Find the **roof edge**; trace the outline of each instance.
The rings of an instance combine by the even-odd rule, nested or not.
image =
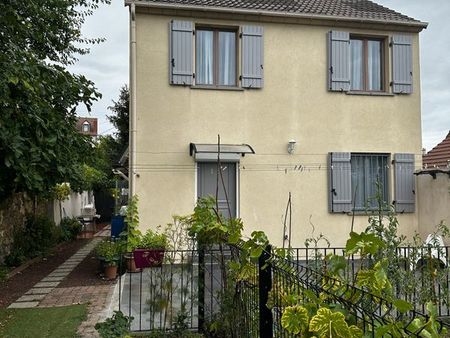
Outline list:
[[[231,8],[225,7],[203,6],[196,6],[180,4],[154,3],[143,0],[125,0],[125,6],[133,4],[140,7],[163,9],[172,9],[192,11],[197,11],[221,13],[242,14],[275,17],[287,17],[316,20],[327,20],[340,21],[364,23],[373,24],[394,25],[410,27],[418,29],[419,32],[427,28],[429,22],[416,21],[418,22],[393,21],[365,18],[354,18],[339,16],[322,15],[285,12],[278,12],[262,10],[255,10]]]

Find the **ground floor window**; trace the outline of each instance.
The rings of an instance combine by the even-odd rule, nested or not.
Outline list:
[[[380,194],[383,202],[388,203],[388,155],[382,154],[367,154],[351,153],[351,177],[352,195],[354,198],[354,202],[355,210],[376,209],[378,208],[378,203],[376,199],[377,191],[377,182],[379,182],[380,188]]]

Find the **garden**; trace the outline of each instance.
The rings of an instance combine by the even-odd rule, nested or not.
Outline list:
[[[189,336],[226,337],[446,337],[450,312],[448,256],[448,248],[441,245],[442,238],[449,237],[449,229],[443,224],[439,224],[434,234],[425,242],[417,235],[409,242],[397,233],[398,222],[392,207],[379,203],[377,210],[368,212],[368,227],[361,233],[350,232],[345,248],[332,248],[323,235],[306,240],[304,248],[275,248],[263,232],[255,231],[248,237],[243,234],[243,222],[239,219],[225,219],[217,211],[216,201],[212,198],[200,199],[191,215],[174,217],[173,223],[142,235],[138,229],[137,198],[132,198],[127,214],[128,232],[116,244],[118,248],[116,259],[119,271],[127,272],[119,275],[119,311],[111,318],[97,326],[102,337],[120,337],[128,334],[161,337],[185,337]],[[154,250],[140,256],[138,249]],[[131,258],[135,259],[136,269],[132,270]],[[127,261],[118,257],[128,257]]]

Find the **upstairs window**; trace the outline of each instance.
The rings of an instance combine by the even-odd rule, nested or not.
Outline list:
[[[196,58],[195,62],[196,76],[196,84],[200,85],[223,86],[236,86],[237,82],[236,69],[237,50],[236,45],[236,31],[207,28],[198,28],[196,31]]]
[[[384,67],[383,62],[383,41],[378,39],[356,38],[351,37],[350,40],[350,68],[351,73],[350,82],[350,89],[357,91],[384,91],[383,80],[383,71]]]
[[[264,84],[264,45],[263,41],[264,31],[262,26],[244,25],[234,28],[221,28],[209,27],[189,21],[172,20],[170,24],[169,59],[169,81],[171,85],[219,89],[230,89],[226,87],[263,88]]]
[[[82,131],[86,133],[89,133],[91,131],[91,127],[89,122],[88,121],[84,121],[86,122],[83,122],[82,127]]]

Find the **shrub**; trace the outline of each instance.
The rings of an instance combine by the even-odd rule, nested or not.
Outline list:
[[[98,244],[98,245],[95,250],[97,257],[103,259],[105,262],[107,266],[112,266],[117,265],[120,258],[120,253],[121,249],[120,244],[121,243],[108,240],[105,240]]]
[[[107,318],[104,322],[100,322],[95,325],[95,329],[99,332],[100,337],[105,338],[120,338],[125,337],[128,333],[130,324],[134,317],[129,317],[124,315],[121,311],[114,311],[112,318]]]
[[[61,220],[60,224],[62,239],[65,241],[70,241],[75,240],[82,229],[82,224],[75,218],[70,218],[66,217]]]
[[[29,216],[26,220],[24,228],[18,231],[14,235],[14,239],[12,248],[10,254],[5,257],[5,263],[9,266],[17,266],[21,264],[26,260],[47,253],[50,248],[57,242],[58,238],[56,238],[55,223],[45,216]]]
[[[168,246],[168,239],[166,234],[162,233],[161,234],[150,229],[147,230],[147,231],[142,237],[139,243],[138,248],[155,249],[166,249]]]

